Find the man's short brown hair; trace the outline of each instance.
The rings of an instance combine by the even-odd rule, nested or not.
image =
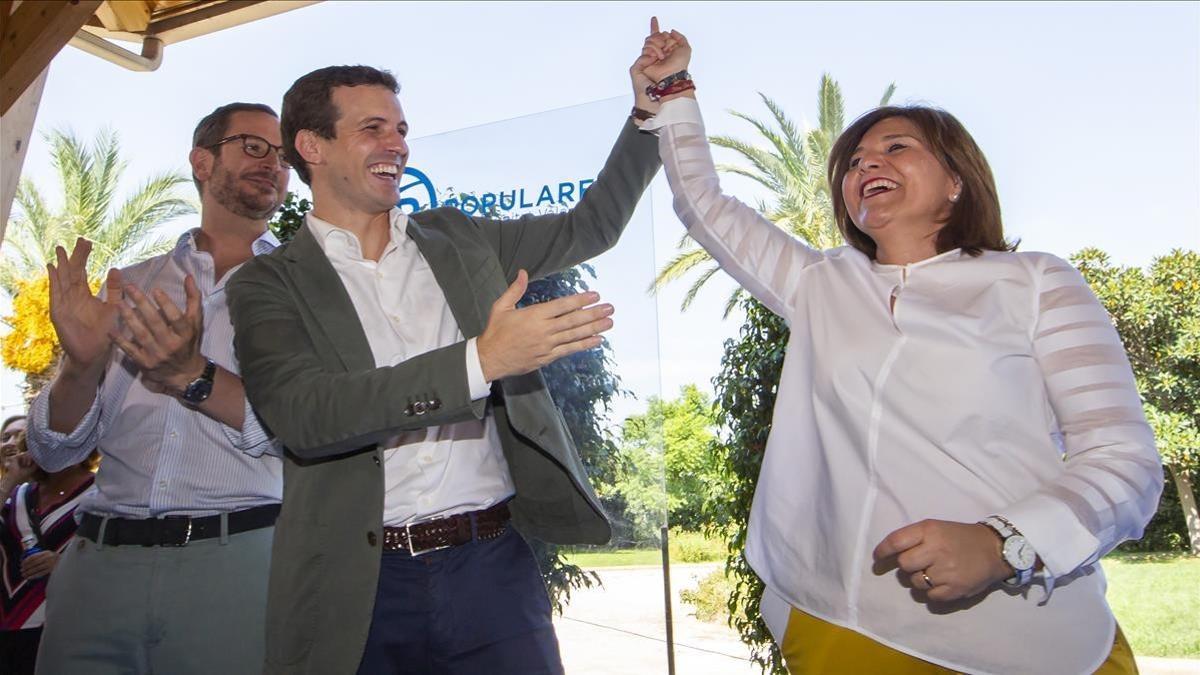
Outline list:
[[[335,124],[341,115],[332,100],[332,91],[335,87],[378,86],[387,88],[395,94],[399,93],[399,84],[390,72],[367,66],[331,66],[313,71],[296,80],[283,97],[281,126],[284,158],[291,164],[305,185],[311,185],[311,175],[306,162],[297,151],[294,140],[300,130],[309,130],[326,139],[336,138]]]
[[[261,112],[279,118],[278,114],[268,105],[257,103],[235,102],[218,107],[199,121],[193,133],[193,148],[203,148],[211,150],[211,146],[226,136],[231,118],[237,112]],[[198,190],[202,190],[202,186],[193,173],[193,180]]]

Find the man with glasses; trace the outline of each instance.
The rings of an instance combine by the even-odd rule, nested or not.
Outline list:
[[[234,271],[253,256],[273,250],[279,244],[266,225],[285,197],[290,167],[281,159],[279,119],[270,106],[233,102],[204,117],[195,130],[190,162],[202,209],[199,227],[182,235],[172,251],[120,271],[109,271],[102,293],[92,294],[86,272],[91,243],[80,239],[70,255],[60,246],[50,270],[51,317],[65,355],[54,382],[33,402],[27,442],[36,461],[50,473],[79,462],[95,447],[104,455],[93,492],[83,499],[77,539],[62,556],[48,589],[46,626],[38,661],[38,673],[172,673],[252,673],[261,670],[267,580],[273,531],[283,487],[280,454],[247,403],[232,345],[233,333],[226,304],[225,283]]]

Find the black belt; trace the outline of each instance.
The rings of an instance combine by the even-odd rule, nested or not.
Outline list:
[[[76,533],[97,543],[112,546],[130,545],[151,546],[185,546],[192,541],[221,537],[221,515],[199,517],[177,516],[149,519],[108,518],[103,542],[97,541],[103,517],[88,513],[84,513]],[[228,535],[265,528],[274,524],[280,511],[280,504],[269,504],[228,513]]]

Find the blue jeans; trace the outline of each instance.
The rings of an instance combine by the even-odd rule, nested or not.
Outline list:
[[[519,533],[509,526],[504,534],[490,541],[477,541],[415,557],[405,552],[384,552],[370,631],[358,675],[542,675],[559,675],[563,672],[546,589],[531,550]]]

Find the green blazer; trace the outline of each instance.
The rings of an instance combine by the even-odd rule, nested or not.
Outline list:
[[[262,422],[285,446],[283,507],[275,531],[266,620],[266,673],[331,675],[355,673],[368,635],[381,560],[384,475],[379,442],[401,431],[483,417],[490,401],[516,492],[511,508],[515,525],[526,535],[557,543],[606,543],[612,534],[570,435],[538,372],[496,381],[489,401],[469,399],[464,342],[420,355],[394,366],[378,367],[345,287],[307,227],[301,227],[291,243],[245,264],[226,285],[236,348],[248,399]],[[627,122],[598,178],[571,212],[501,221],[468,217],[456,209],[440,208],[411,215],[407,232],[428,262],[466,339],[481,334],[486,325],[492,305],[522,268],[534,278],[566,269],[613,247],[660,163],[656,139]]]

